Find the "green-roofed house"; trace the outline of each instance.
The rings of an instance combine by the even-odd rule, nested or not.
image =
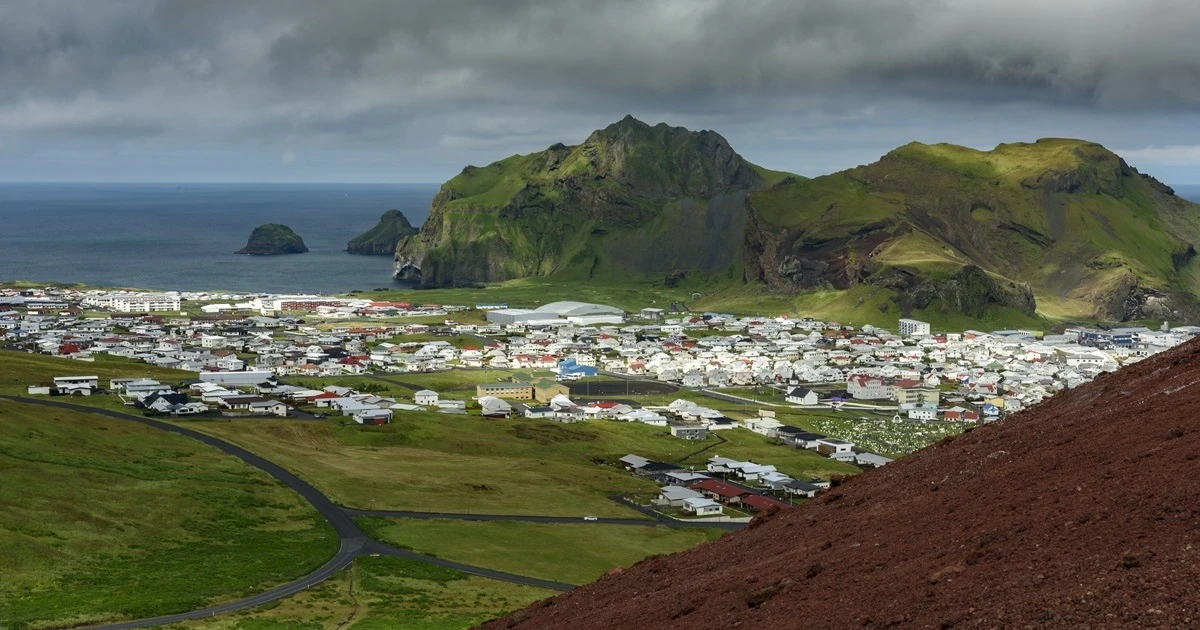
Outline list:
[[[538,402],[547,403],[557,395],[569,395],[569,388],[564,384],[548,379],[543,379],[533,383],[533,396]]]

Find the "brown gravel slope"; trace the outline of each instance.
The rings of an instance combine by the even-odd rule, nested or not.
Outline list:
[[[855,477],[808,504],[759,520],[746,530],[674,555],[647,559],[631,568],[487,624],[485,628],[604,630],[624,628],[851,628],[1200,627],[1200,342],[1190,342],[996,423],[944,441],[884,468]]]

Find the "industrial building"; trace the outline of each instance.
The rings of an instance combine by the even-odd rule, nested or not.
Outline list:
[[[99,296],[90,296],[83,299],[83,304],[107,308],[114,311],[133,313],[176,311],[180,309],[181,299],[178,294],[164,293],[139,293],[135,294],[114,294]]]
[[[625,318],[624,312],[615,307],[597,304],[569,301],[561,301],[547,304],[534,309],[516,309],[504,308],[487,311],[487,321],[494,324],[508,325],[520,323],[537,324],[570,323],[583,325],[623,323]]]
[[[201,372],[198,379],[202,382],[207,382],[222,385],[245,386],[257,385],[274,378],[274,372],[267,370],[265,371],[246,371],[224,372]]]

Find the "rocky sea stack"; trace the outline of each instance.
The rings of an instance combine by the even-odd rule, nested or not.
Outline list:
[[[255,228],[251,234],[245,247],[239,250],[234,254],[259,255],[271,255],[307,253],[308,249],[300,236],[287,226],[280,224],[264,224]]]
[[[384,213],[375,227],[349,241],[346,250],[349,254],[366,255],[394,255],[398,242],[403,238],[418,233],[417,229],[413,227],[405,216],[400,210],[392,209]]]

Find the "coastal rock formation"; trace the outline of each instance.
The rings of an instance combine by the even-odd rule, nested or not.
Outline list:
[[[263,255],[293,254],[309,252],[300,236],[287,226],[280,224],[265,224],[254,228],[245,247],[239,250],[234,254]]]
[[[400,210],[393,209],[385,212],[381,217],[377,225],[348,242],[346,251],[351,254],[364,255],[394,255],[399,240],[418,232]]]
[[[1200,549],[1196,531],[1200,502],[1192,477],[1200,450],[1200,423],[1182,410],[1200,402],[1200,341],[1193,341],[1060,394],[1028,410],[939,443],[837,485],[803,505],[760,516],[744,530],[678,554],[648,558],[634,566],[482,626],[489,630],[613,630],[643,628],[691,630],[805,628],[1181,628],[1195,625],[1200,594]]]

